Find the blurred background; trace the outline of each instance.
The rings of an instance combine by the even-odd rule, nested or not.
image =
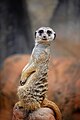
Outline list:
[[[57,36],[55,41],[51,46],[51,53],[52,57],[49,74],[49,91],[48,95],[50,99],[56,102],[59,106],[62,112],[64,120],[80,120],[80,0],[0,0],[0,119],[3,120],[11,120],[13,106],[17,100],[16,92],[19,81],[22,68],[25,66],[29,59],[29,57],[34,46],[34,33],[37,28],[44,26],[50,26],[55,31]]]

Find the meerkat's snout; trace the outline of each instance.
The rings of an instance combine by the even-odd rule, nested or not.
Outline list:
[[[48,38],[46,34],[43,34],[42,36],[42,40],[47,40]]]
[[[47,39],[45,34],[43,37],[43,40],[46,40]]]

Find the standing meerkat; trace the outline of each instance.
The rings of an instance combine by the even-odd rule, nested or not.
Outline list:
[[[18,87],[18,91],[17,93],[19,98],[19,102],[15,104],[19,107],[22,107],[28,111],[32,111],[36,110],[41,107],[48,107],[52,109],[55,113],[55,116],[57,120],[61,120],[61,113],[57,105],[53,102],[48,100],[46,96],[48,95],[46,95],[48,88],[48,83],[47,79],[48,75],[47,76],[49,63],[50,57],[50,46],[52,42],[55,38],[56,35],[54,31],[49,27],[42,27],[38,29],[35,33],[35,46],[32,52],[31,57],[29,62],[24,68],[22,71],[20,83],[20,86]]]

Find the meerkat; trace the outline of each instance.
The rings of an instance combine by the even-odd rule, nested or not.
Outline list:
[[[57,120],[61,120],[61,113],[57,105],[53,102],[48,100],[46,96],[48,95],[46,95],[48,88],[48,83],[47,79],[48,75],[48,69],[50,57],[50,46],[52,42],[55,38],[56,37],[56,33],[49,27],[42,27],[38,29],[35,33],[35,47],[33,49],[30,59],[29,63],[23,68],[20,81],[20,86],[18,88],[17,93],[19,98],[19,102],[15,104],[18,105],[16,106],[22,107],[28,111],[32,111],[36,110],[41,107],[48,107],[52,109],[55,113],[56,118]]]

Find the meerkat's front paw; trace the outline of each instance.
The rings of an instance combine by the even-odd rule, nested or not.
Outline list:
[[[21,87],[22,86],[26,83],[28,76],[28,74],[24,72],[23,72],[21,76],[20,83]]]
[[[27,79],[26,77],[25,79],[21,80],[23,79],[20,80],[20,85],[22,86],[26,83]]]

